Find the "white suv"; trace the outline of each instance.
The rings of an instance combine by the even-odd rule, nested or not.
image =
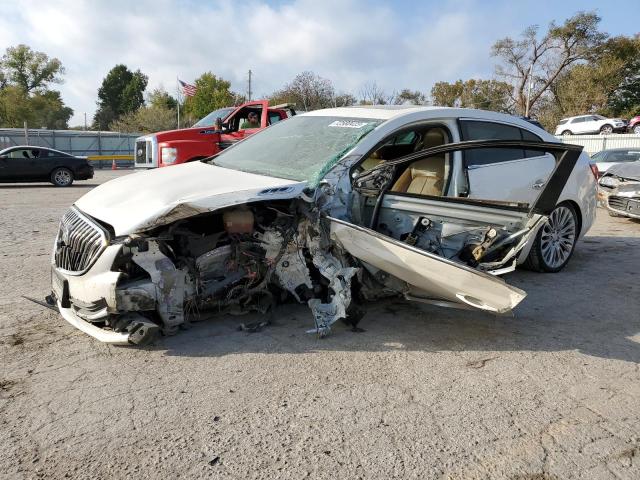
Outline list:
[[[625,132],[627,123],[624,120],[607,118],[600,115],[583,115],[563,119],[559,121],[555,131],[555,135],[590,134],[610,134],[616,132]]]

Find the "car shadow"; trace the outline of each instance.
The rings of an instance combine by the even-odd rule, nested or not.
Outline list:
[[[226,315],[193,324],[176,336],[163,338],[151,349],[164,351],[169,356],[221,356],[243,353],[298,353],[329,350],[340,351],[466,351],[485,352],[508,351],[553,351],[576,350],[586,355],[640,363],[640,287],[636,279],[640,268],[640,238],[595,236],[582,240],[570,264],[559,274],[544,274],[520,270],[504,277],[507,282],[527,291],[528,295],[510,316],[495,316],[481,312],[449,309],[392,299],[367,303],[367,313],[358,326],[365,330],[356,334],[340,322],[334,325],[331,335],[323,339],[304,332],[313,326],[312,316],[306,305],[281,305],[270,314],[272,324],[255,333],[237,330],[239,324],[263,321],[266,316],[253,314],[237,317]]]
[[[30,183],[26,184],[22,183],[20,184],[16,183],[8,184],[4,183],[0,183],[0,189],[22,189],[45,188],[60,188],[64,189],[85,188],[92,188],[96,187],[100,185],[99,183],[76,183],[79,182],[84,182],[81,180],[76,180],[71,186],[63,187],[57,187],[52,184],[44,182],[40,183]]]

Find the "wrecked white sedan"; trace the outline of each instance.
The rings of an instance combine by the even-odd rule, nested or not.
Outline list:
[[[52,260],[52,294],[48,299],[69,323],[101,341],[117,344],[146,344],[159,333],[172,334],[182,325],[207,313],[266,311],[285,301],[304,302],[310,307],[310,330],[324,336],[338,319],[354,325],[362,317],[364,301],[394,295],[421,302],[499,313],[511,311],[527,294],[497,277],[523,263],[538,271],[557,272],[568,263],[578,238],[589,229],[595,216],[596,184],[589,165],[589,157],[576,146],[558,143],[551,135],[525,121],[508,115],[476,110],[428,107],[355,108],[318,110],[281,122],[231,147],[214,158],[174,167],[127,175],[99,186],[78,200],[62,218]]]

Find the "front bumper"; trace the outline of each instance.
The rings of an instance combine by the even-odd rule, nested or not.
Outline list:
[[[615,195],[610,195],[607,200],[607,209],[612,212],[622,216],[636,219],[640,219],[640,198],[631,198]]]
[[[79,317],[71,307],[67,308],[62,307],[59,299],[57,302],[57,307],[62,317],[71,325],[101,342],[117,345],[127,345],[131,342],[129,340],[130,334],[128,333],[120,333],[113,331],[106,330],[102,328],[98,327]]]
[[[116,300],[116,286],[121,276],[120,272],[110,271],[115,259],[121,250],[122,245],[109,245],[102,253],[88,271],[81,275],[75,275],[59,268],[52,264],[52,293],[56,300],[58,308],[64,319],[77,328],[101,341],[119,344],[128,339],[128,334],[121,334],[100,328],[93,323],[105,321],[111,313],[117,313]]]

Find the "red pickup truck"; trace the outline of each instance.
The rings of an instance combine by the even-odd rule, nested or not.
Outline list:
[[[269,107],[267,100],[259,100],[245,103],[237,107],[222,108],[211,113],[199,121],[191,128],[176,130],[165,131],[143,136],[136,139],[134,155],[136,168],[152,168],[169,166],[201,159],[217,154],[222,150],[240,140],[267,127],[272,124],[286,119],[296,114],[294,108],[287,104]],[[259,127],[247,128],[248,118],[250,113],[256,113],[260,121]]]

